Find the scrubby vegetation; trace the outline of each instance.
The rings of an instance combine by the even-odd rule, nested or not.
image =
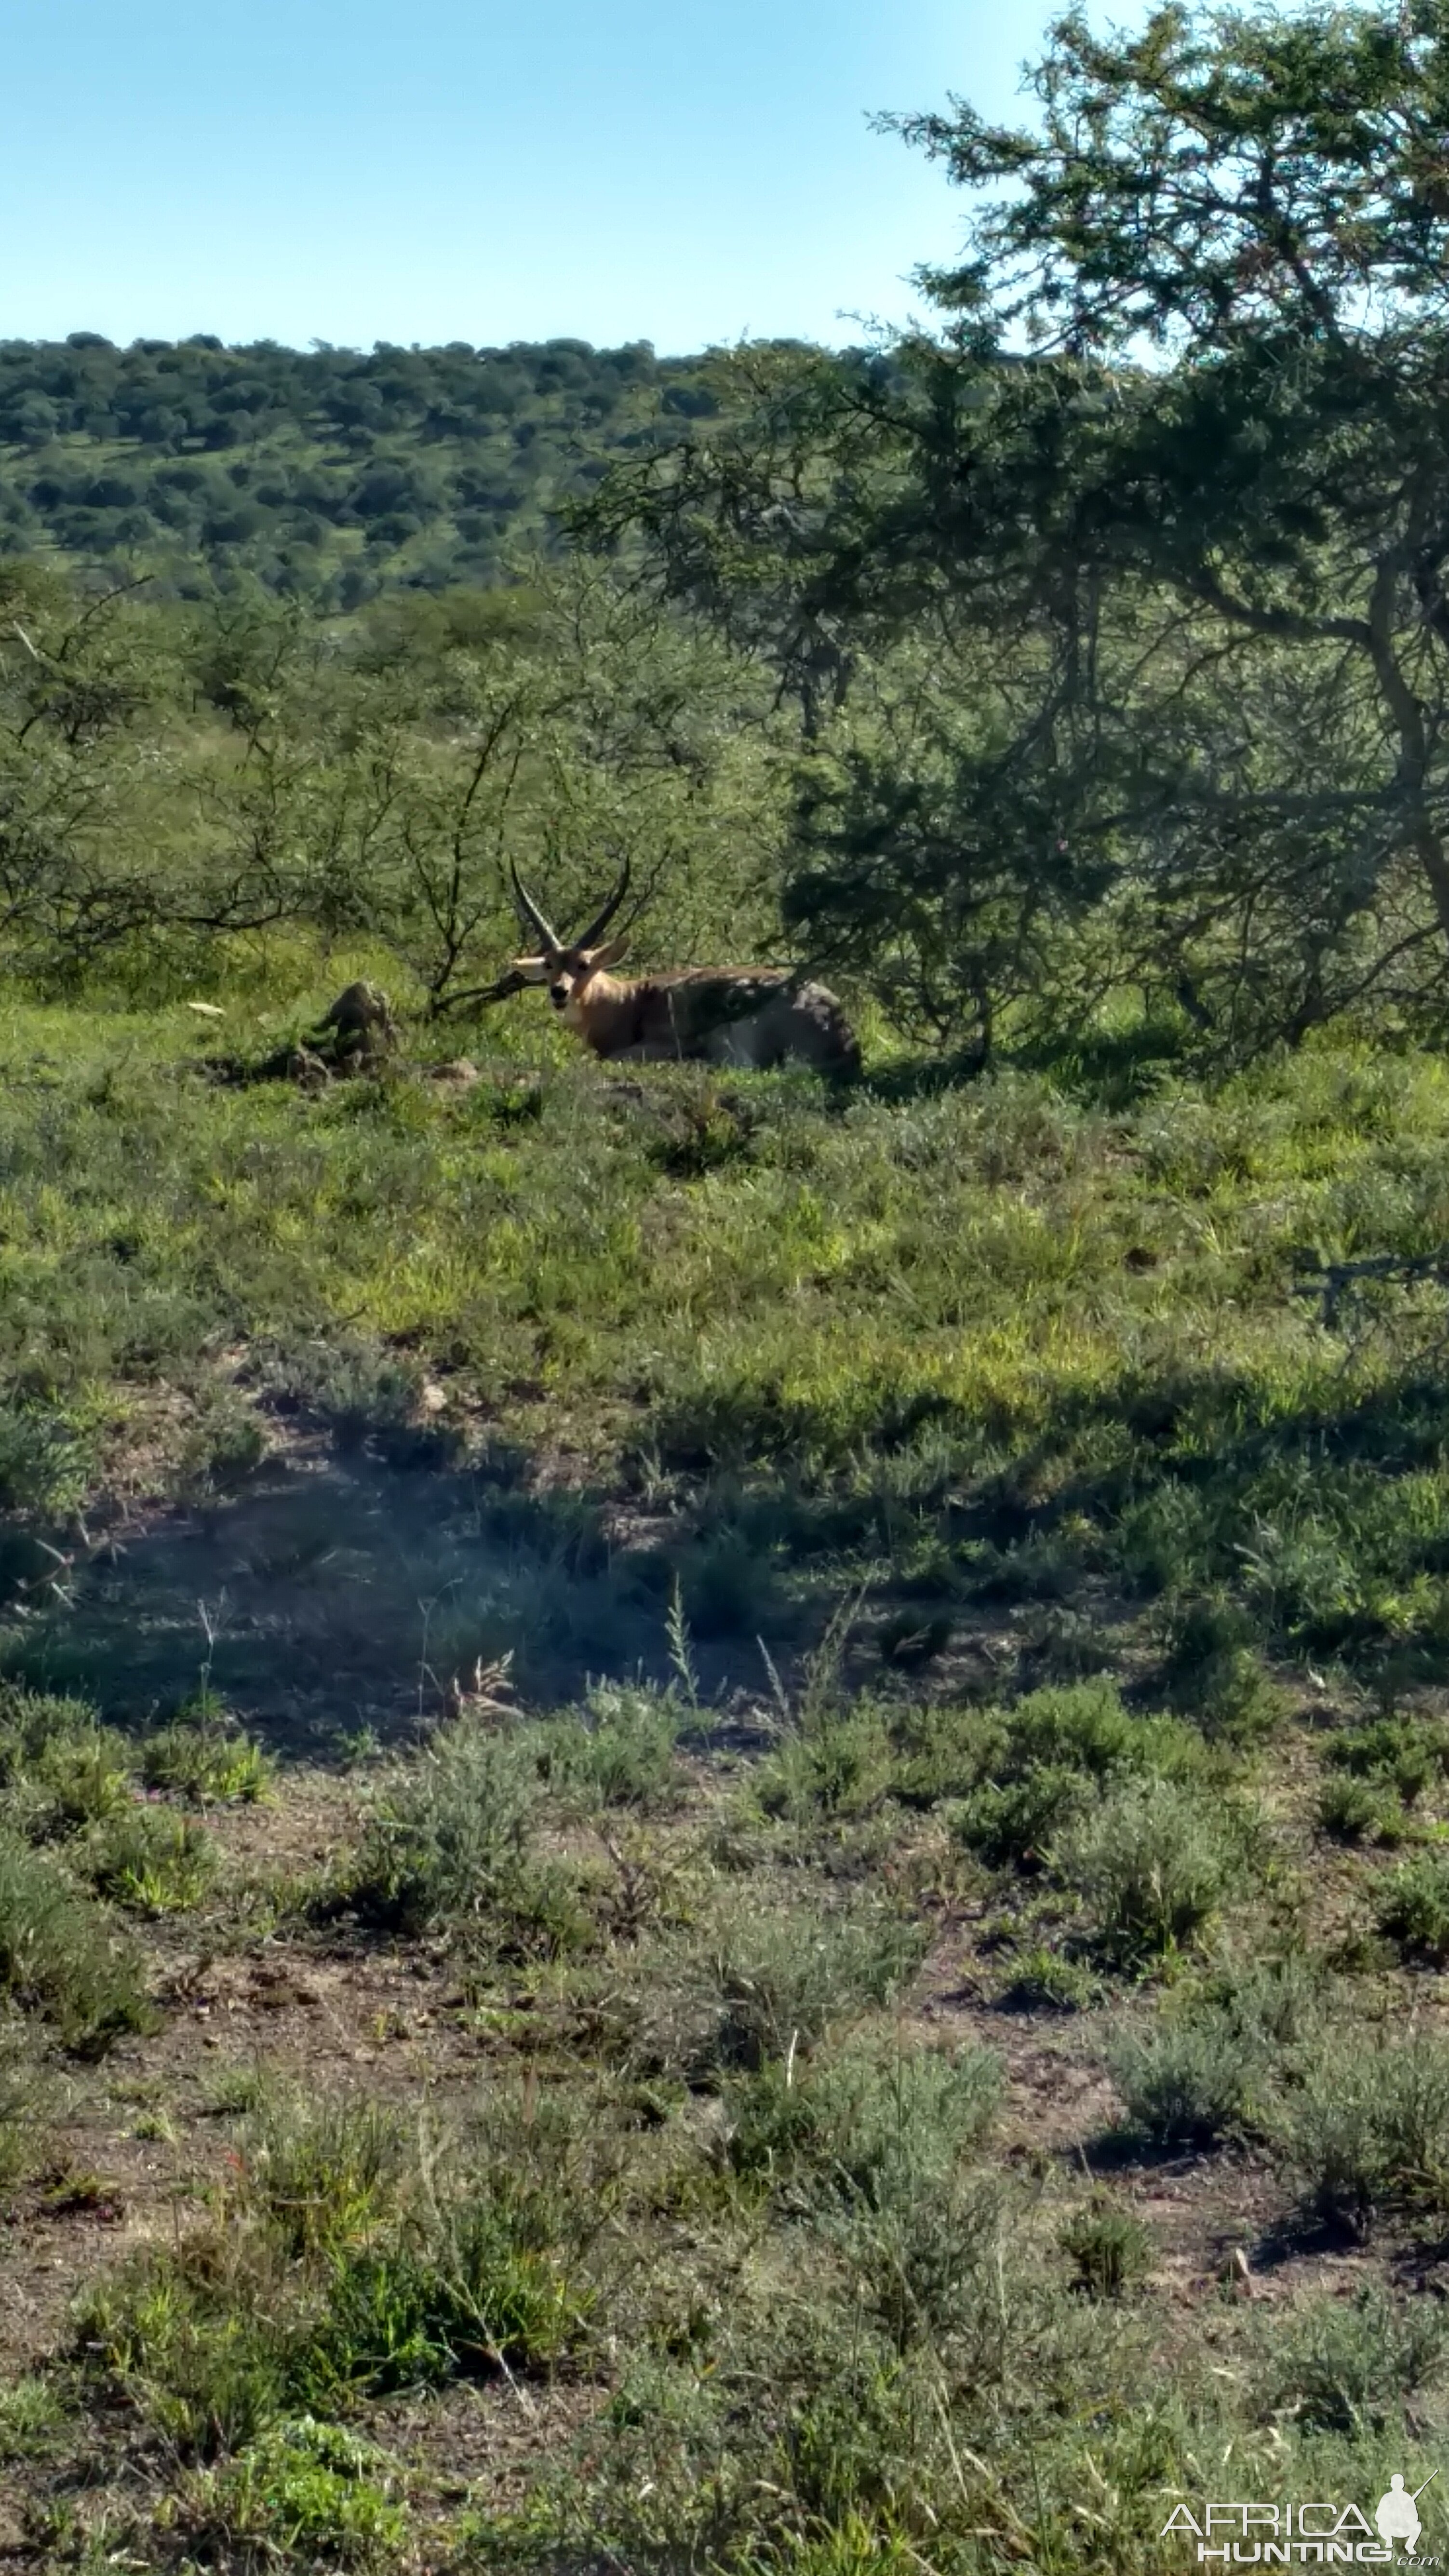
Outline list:
[[[1449,1408],[1441,1352],[1449,1244],[1442,710],[1449,36],[1428,5],[1401,18],[1163,19],[1139,46],[1056,31],[1045,138],[918,127],[963,183],[1019,178],[937,292],[941,333],[864,357],[775,348],[660,369],[643,353],[538,352],[0,351],[0,945],[0,2287],[0,2551],[47,2570],[694,2571],[694,2576],[985,2576],[1187,2564],[1208,2498],[1334,2497],[1364,2517],[1401,2472],[1442,2555],[1449,2199]],[[782,958],[831,972],[865,1040],[862,1080],[587,1061],[538,996],[514,998],[511,864],[577,923],[630,857],[643,963]],[[1135,227],[1144,167],[1165,211],[1156,250]]]
[[[576,339],[495,348],[292,351],[273,344],[228,349],[212,335],[115,347],[95,332],[75,331],[56,344],[0,343],[0,552],[53,549],[79,566],[143,568],[161,590],[187,599],[250,572],[271,590],[352,610],[390,585],[430,589],[497,578],[511,541],[544,533],[558,505],[625,454],[720,408],[700,360],[657,359],[647,342],[604,351]]]

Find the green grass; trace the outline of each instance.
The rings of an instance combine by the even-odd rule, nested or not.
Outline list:
[[[1228,2455],[1248,2494],[1374,2493],[1443,2445],[1441,2341],[1405,2292],[1449,2209],[1443,2046],[1405,2018],[1445,1954],[1443,1710],[1449,1677],[1449,1436],[1434,1291],[1377,1295],[1343,1334],[1294,1293],[1297,1246],[1346,1257],[1449,1235],[1449,1079],[1434,1059],[1311,1049],[1209,1099],[1184,1086],[1114,1107],[1039,1073],[923,1096],[905,1078],[830,1104],[804,1079],[725,1083],[685,1066],[616,1089],[523,1004],[467,1038],[527,1114],[396,1071],[320,1096],[207,1083],[172,1016],[12,1011],[4,1029],[1,1360],[17,1421],[1,1742],[0,1964],[26,2080],[62,2106],[84,2077],[91,2133],[138,2140],[184,2183],[128,2253],[88,2237],[53,2401],[17,2395],[0,2428],[48,2512],[96,2426],[128,2463],[106,2546],[144,2563],[487,2569],[688,2565],[704,2576],[998,2575],[1147,2566],[1168,2508]],[[1253,2202],[1306,2286],[1241,2305],[1215,2292],[1223,2212]],[[260,1054],[345,978],[228,1003]],[[108,1556],[101,1496],[122,1479],[187,1504],[186,1539],[141,1507]],[[289,2010],[285,2080],[260,2015],[278,1962],[310,1995]],[[1347,2239],[1372,2282],[1363,2302],[1316,2297]],[[6,2189],[21,2219],[44,2184],[18,2154]],[[144,1965],[167,2018],[150,2058]]]
[[[249,2548],[261,2555],[348,2568],[395,2567],[408,2540],[408,2513],[395,2499],[387,2456],[349,2429],[305,2415],[280,2419],[223,2467],[204,2470],[188,2489],[178,2522],[189,2544],[207,2557]]]
[[[498,1126],[483,1105],[402,1076],[309,1102],[282,1086],[220,1091],[184,1070],[195,1035],[172,1022],[13,1010],[0,1040],[10,1070],[0,1136],[5,1155],[12,1502],[56,1512],[94,1487],[166,1385],[174,1473],[204,1473],[206,1442],[234,1440],[211,1352],[242,1344],[241,1384],[397,1445],[431,1363],[464,1425],[475,1395],[524,1447],[569,1441],[605,1475],[677,1500],[666,1547],[626,1552],[591,1596],[590,1520],[523,1516],[502,1490],[484,1515],[518,1556],[473,1647],[516,1643],[530,1679],[606,1615],[615,1649],[643,1631],[676,1577],[696,1636],[745,1639],[812,1593],[820,1565],[879,1572],[923,1610],[1063,1595],[1100,1579],[1179,1605],[1164,1685],[1208,1734],[1255,1733],[1269,1716],[1256,1646],[1436,1671],[1449,1635],[1444,1412],[1412,1300],[1384,1304],[1348,1355],[1292,1290],[1294,1247],[1417,1249],[1439,1229],[1449,1088],[1430,1059],[1309,1055],[1207,1103],[1184,1091],[1112,1121],[1024,1076],[902,1107],[864,1094],[842,1117],[823,1114],[808,1081],[763,1079],[742,1155],[698,1178],[660,1171],[659,1118],[719,1086],[691,1067],[616,1099],[521,1004],[489,1023],[488,1044],[548,1059],[537,1117],[525,1134]],[[54,1629],[42,1581],[21,1655],[36,1670]],[[222,1636],[216,1686],[234,1692],[242,1658]],[[1227,1583],[1237,1604],[1226,1626],[1199,1608]],[[356,1353],[353,1391],[337,1393],[338,1348]],[[1124,1252],[1146,1242],[1156,1266],[1127,1267]]]
[[[231,2204],[186,2242],[143,2255],[86,2294],[77,2317],[77,2347],[91,2372],[126,2394],[154,2430],[193,2460],[250,2454],[283,2440],[288,2414],[346,2415],[365,2397],[550,2366],[585,2336],[593,2298],[582,2256],[603,2215],[600,2207],[569,2202],[558,2176],[519,2130],[504,2123],[479,2141],[412,2139],[363,2101],[267,2100],[239,2139]],[[449,2178],[440,2189],[435,2160],[442,2148]]]
[[[102,2053],[127,2033],[148,2028],[152,2018],[146,1999],[143,1963],[133,1944],[115,1930],[105,1913],[75,1886],[58,1861],[6,1834],[0,1836],[0,1993],[45,2017],[70,2047],[86,2053]]]
[[[1021,1077],[903,1109],[863,1098],[840,1120],[820,1115],[808,1083],[765,1081],[744,1160],[689,1181],[658,1170],[655,1110],[711,1087],[689,1068],[622,1102],[561,1058],[525,1138],[407,1079],[308,1103],[283,1089],[220,1094],[172,1067],[184,1033],[40,1014],[13,1015],[11,1061],[55,1051],[54,1090],[10,1092],[6,1206],[23,1372],[55,1435],[22,1494],[53,1509],[94,1481],[164,1380],[203,1432],[214,1382],[207,1341],[242,1335],[252,1385],[397,1441],[432,1353],[462,1414],[476,1392],[525,1446],[576,1442],[599,1471],[676,1497],[675,1536],[615,1561],[606,1605],[615,1650],[645,1629],[677,1576],[695,1635],[747,1640],[816,1587],[819,1565],[880,1570],[907,1599],[962,1609],[1110,1580],[1181,1605],[1164,1684],[1209,1733],[1259,1723],[1255,1645],[1435,1670],[1449,1629],[1441,1546],[1444,1420],[1413,1312],[1386,1309],[1349,1358],[1291,1290],[1293,1245],[1418,1247],[1438,1225],[1434,1145],[1449,1126],[1449,1100],[1432,1063],[1309,1058],[1213,1105],[1182,1095],[1113,1124]],[[501,1491],[486,1516],[517,1557],[480,1642],[519,1645],[526,1679],[590,1617],[590,1522],[527,1521]],[[342,1315],[360,1374],[345,1402],[308,1356],[310,1336],[335,1349]],[[490,1024],[490,1044],[557,1047],[521,1006]],[[1193,1604],[1232,1584],[1237,1626],[1220,1637]],[[1144,1237],[1161,1255],[1151,1272],[1124,1268],[1123,1250]],[[217,1680],[231,1688],[239,1650],[222,1637]]]

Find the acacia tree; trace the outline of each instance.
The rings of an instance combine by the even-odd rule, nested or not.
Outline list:
[[[1136,39],[1094,39],[1080,13],[1060,20],[1033,84],[1043,115],[1038,133],[990,127],[969,108],[901,123],[963,186],[991,192],[960,266],[926,279],[962,351],[996,346],[1015,327],[1040,348],[1117,369],[1085,404],[1065,468],[1073,491],[1065,547],[1073,574],[1170,590],[1199,650],[1233,657],[1242,689],[1286,646],[1308,648],[1316,674],[1338,669],[1342,739],[1378,734],[1377,776],[1354,787],[1361,882],[1398,849],[1413,852],[1442,938],[1449,939],[1449,788],[1444,747],[1449,624],[1449,12],[1436,0],[1399,10],[1318,8],[1296,17],[1163,8]]]
[[[874,955],[941,1030],[1028,985],[1088,1010],[1112,976],[1167,986],[1236,1045],[1274,1031],[1295,1035],[1356,997],[1392,989],[1442,1005],[1449,897],[1449,8],[1414,0],[1405,9],[1158,10],[1140,36],[1097,39],[1079,13],[1060,19],[1030,84],[1040,114],[1030,129],[994,127],[958,101],[945,115],[887,120],[977,198],[960,263],[922,276],[943,320],[874,363],[816,364],[805,382],[612,485],[614,511],[677,591],[725,622],[769,589],[835,616],[843,638],[879,660],[871,688],[910,712],[908,725],[825,711],[802,772],[789,913],[814,952],[866,966]],[[927,643],[937,665],[927,695],[904,637]]]
[[[157,962],[165,947],[271,926],[300,908],[287,866],[259,844],[218,850],[204,791],[178,742],[186,696],[186,632],[180,612],[147,604],[142,584],[123,584],[79,593],[58,576],[25,563],[0,566],[0,939],[8,964],[52,987],[73,984],[90,972]]]

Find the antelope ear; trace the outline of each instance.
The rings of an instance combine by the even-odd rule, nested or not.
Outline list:
[[[540,956],[514,958],[511,962],[511,970],[520,975],[530,983],[541,983],[547,981],[551,971],[548,959]]]
[[[628,938],[621,938],[606,943],[588,952],[589,965],[596,969],[606,969],[618,962],[628,953]]]

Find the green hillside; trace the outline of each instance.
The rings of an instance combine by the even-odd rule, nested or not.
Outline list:
[[[647,341],[602,351],[574,338],[496,348],[287,349],[268,342],[230,349],[212,335],[118,346],[83,330],[55,343],[0,342],[0,552],[146,570],[180,596],[195,596],[244,567],[279,592],[302,593],[347,609],[397,581],[429,588],[496,577],[507,539],[541,532],[558,497],[586,488],[607,464],[718,408],[706,359],[659,359]]]

